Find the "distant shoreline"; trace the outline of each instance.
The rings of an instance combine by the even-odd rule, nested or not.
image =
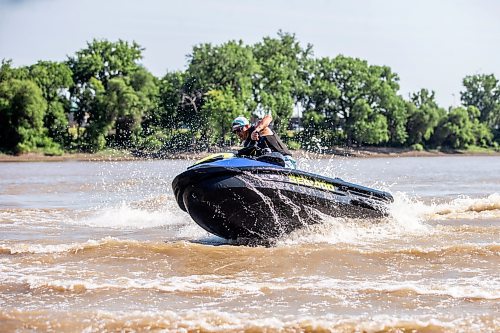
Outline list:
[[[304,150],[297,150],[293,151],[293,157],[298,158],[325,159],[342,157],[353,158],[376,158],[399,157],[427,157],[450,156],[500,156],[500,151],[439,151],[435,150],[427,151],[420,151],[401,148],[374,147],[365,148],[338,148],[332,149],[324,153],[309,152]],[[126,151],[108,151],[93,154],[89,153],[67,153],[60,156],[47,156],[40,153],[33,153],[18,155],[14,155],[0,154],[0,162],[50,162],[73,161],[131,161],[154,160],[167,159],[190,160],[196,160],[216,152],[185,152],[168,154],[161,158],[137,157],[130,152]],[[236,151],[237,147],[232,147],[224,151]]]

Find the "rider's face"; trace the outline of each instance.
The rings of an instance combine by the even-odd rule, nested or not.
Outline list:
[[[240,128],[234,131],[234,133],[236,133],[240,140],[245,140],[246,138],[247,133],[247,129],[244,127],[240,127]]]

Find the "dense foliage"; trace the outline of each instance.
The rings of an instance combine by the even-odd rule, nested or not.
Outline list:
[[[500,141],[500,84],[493,74],[467,76],[463,81],[462,106],[445,109],[436,103],[434,92],[424,88],[405,99],[399,93],[399,76],[386,66],[371,65],[366,61],[341,55],[335,57],[314,58],[312,45],[302,46],[293,34],[279,32],[276,37],[267,37],[253,45],[246,45],[241,41],[229,41],[220,45],[202,44],[194,46],[185,71],[169,72],[159,79],[140,64],[143,50],[136,42],[94,40],[63,62],[40,61],[32,66],[14,68],[10,60],[3,60],[0,69],[0,150],[9,153],[43,152],[47,154],[60,154],[64,151],[98,151],[108,147],[128,149],[143,153],[159,154],[170,151],[208,150],[234,144],[234,138],[229,131],[231,119],[239,115],[255,118],[272,113],[274,129],[294,148],[320,150],[335,146],[385,146],[423,148],[460,149],[477,146],[498,148]]]

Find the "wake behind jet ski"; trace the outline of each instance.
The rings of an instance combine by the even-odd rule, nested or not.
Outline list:
[[[198,162],[176,177],[172,185],[177,202],[180,208],[188,212],[195,222],[209,232],[226,239],[240,239],[267,240],[279,237],[302,227],[319,222],[322,214],[335,217],[362,218],[379,218],[387,215],[387,205],[394,200],[389,193],[346,182],[338,178],[330,178],[285,167],[285,160],[281,154],[275,152],[256,157],[241,156],[230,153],[212,155]]]

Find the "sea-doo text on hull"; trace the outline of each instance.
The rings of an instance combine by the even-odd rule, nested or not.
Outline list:
[[[236,156],[232,154],[216,154],[202,160],[189,168],[174,179],[172,185],[177,202],[181,209],[188,212],[195,222],[209,232],[226,239],[270,239],[279,237],[306,225],[319,222],[318,215],[323,214],[335,217],[366,218],[384,217],[387,213],[387,204],[394,200],[389,193],[349,183],[337,178],[330,178],[298,170],[285,168],[278,155],[265,155],[256,159]]]

